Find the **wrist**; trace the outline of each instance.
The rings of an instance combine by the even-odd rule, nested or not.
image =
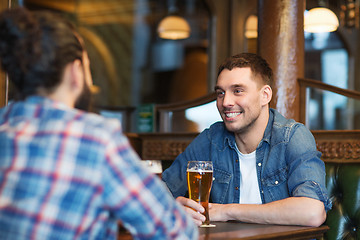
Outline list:
[[[225,207],[224,210],[224,215],[225,221],[234,220],[236,220],[235,213],[237,208],[235,207],[240,204],[225,204],[224,207]]]

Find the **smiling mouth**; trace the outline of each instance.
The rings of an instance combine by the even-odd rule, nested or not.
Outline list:
[[[228,119],[232,119],[240,115],[242,112],[228,112],[226,113],[225,114],[226,118]]]

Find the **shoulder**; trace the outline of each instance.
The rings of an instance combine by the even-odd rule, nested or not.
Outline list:
[[[271,138],[276,141],[285,141],[287,142],[296,135],[300,135],[307,139],[309,138],[313,138],[313,137],[309,129],[303,124],[294,120],[295,119],[289,119],[285,117],[276,110],[272,109],[270,109],[273,115],[272,130],[271,132],[272,136]]]
[[[213,123],[209,128],[207,128],[200,133],[197,138],[205,138],[209,140],[218,138],[222,136],[223,135],[225,130],[225,126],[223,122],[221,121]]]
[[[121,124],[119,120],[115,119],[106,118],[100,115],[95,113],[91,113],[80,111],[75,109],[69,116],[68,121],[73,121],[73,125],[78,125],[79,127],[84,128],[85,131],[93,134],[100,137],[102,136],[106,136],[110,137],[115,134],[119,135],[118,133],[122,132]]]
[[[220,148],[223,148],[226,142],[228,141],[230,142],[234,140],[234,134],[228,131],[222,121],[219,121],[214,123],[208,128],[203,131],[196,137],[192,143],[192,145],[198,146],[200,145],[209,144],[216,146]]]
[[[113,119],[106,118],[98,114],[89,112],[82,111],[77,109],[64,107],[63,105],[53,105],[49,107],[45,106],[42,111],[36,118],[37,123],[40,129],[50,131],[55,128],[64,134],[70,136],[76,136],[87,142],[96,142],[104,144],[111,142],[121,135],[122,131],[120,121]]]
[[[106,129],[110,130],[121,129],[121,126],[120,121],[116,119],[106,118],[100,115],[95,113],[91,113],[83,112],[79,111],[81,116],[80,121],[85,122],[83,123],[90,127]]]
[[[280,113],[276,110],[274,109],[270,109],[270,113],[271,111],[273,115],[273,126],[277,128],[293,128],[296,124],[302,124],[297,122],[293,119],[291,119],[287,118]]]

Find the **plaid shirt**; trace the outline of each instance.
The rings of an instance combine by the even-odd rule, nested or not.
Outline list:
[[[174,200],[158,177],[148,172],[141,164],[136,153],[132,150],[126,137],[122,134],[119,122],[102,118],[101,116],[71,109],[60,103],[45,98],[33,96],[22,102],[16,102],[0,110],[0,239],[116,239],[118,219],[129,230],[135,239],[196,239],[198,232],[192,219],[186,215],[182,207]]]

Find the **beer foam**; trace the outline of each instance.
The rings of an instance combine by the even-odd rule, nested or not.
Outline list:
[[[199,170],[191,169],[187,169],[187,172],[196,172],[194,173],[201,172],[201,173],[204,172],[208,172],[213,173],[213,171],[211,170]]]
[[[211,227],[215,227],[217,226],[213,224],[209,224],[207,225],[204,224],[199,227],[202,227],[207,228]]]

